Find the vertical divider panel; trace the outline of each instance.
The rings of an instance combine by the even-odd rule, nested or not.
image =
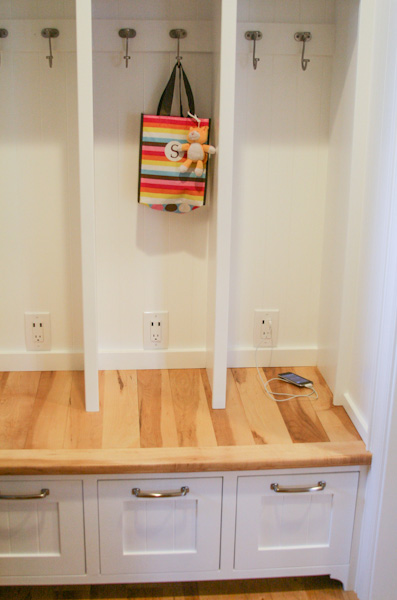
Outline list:
[[[227,370],[229,297],[231,229],[233,146],[234,101],[235,89],[236,40],[237,8],[237,0],[222,0],[221,6],[220,43],[218,61],[215,61],[215,85],[216,91],[214,117],[215,129],[215,143],[217,147],[217,166],[213,184],[213,205],[211,210],[209,234],[208,313],[207,336],[207,370],[212,390],[212,407],[219,409],[226,407],[226,382]]]
[[[96,266],[95,219],[94,168],[93,96],[92,55],[92,19],[91,0],[76,0],[77,71],[78,91],[78,119],[79,141],[81,235],[82,241],[82,274],[84,337],[85,397],[86,411],[99,411],[97,332]]]

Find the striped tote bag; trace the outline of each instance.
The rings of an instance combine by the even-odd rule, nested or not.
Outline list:
[[[185,152],[178,149],[178,143],[183,144],[187,142],[187,136],[191,127],[197,127],[197,118],[178,116],[170,116],[175,84],[176,70],[179,69],[180,84],[179,89],[181,94],[181,77],[182,75],[189,106],[189,114],[194,115],[194,101],[190,86],[181,64],[176,63],[169,81],[162,95],[156,115],[143,114],[141,120],[141,138],[138,203],[146,205],[155,210],[185,214],[205,205],[206,195],[208,162],[204,161],[203,172],[200,176],[196,175],[194,168],[190,167],[185,173],[180,172],[180,167],[186,159]],[[208,139],[209,137],[210,119],[200,119],[200,127],[208,127]],[[180,110],[182,116],[182,104],[180,96]]]

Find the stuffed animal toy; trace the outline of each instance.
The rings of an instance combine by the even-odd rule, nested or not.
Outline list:
[[[182,173],[186,172],[192,163],[197,163],[194,171],[197,177],[202,177],[204,166],[208,159],[208,154],[214,154],[216,151],[215,147],[204,143],[207,141],[208,133],[208,126],[202,127],[191,127],[187,136],[188,143],[184,144],[178,144],[177,149],[180,151],[187,151],[187,160],[179,167],[179,171]]]

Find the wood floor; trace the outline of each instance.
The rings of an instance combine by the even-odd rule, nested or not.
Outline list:
[[[355,592],[344,592],[341,584],[326,577],[304,577],[292,578],[227,582],[205,582],[191,583],[128,585],[59,586],[42,587],[34,586],[21,586],[0,588],[0,600],[95,600],[125,600],[129,599],[146,600],[153,600],[158,598],[164,600],[318,600],[358,600]]]
[[[300,367],[297,372],[313,380],[319,393],[319,400],[297,399],[277,404],[265,394],[255,369],[233,369],[228,372],[227,410],[212,410],[210,389],[206,371],[198,369],[152,371],[106,371],[99,374],[101,409],[99,413],[86,413],[84,405],[84,377],[82,372],[14,372],[0,374],[0,449],[62,449],[155,448],[237,446],[357,441],[361,439],[342,406],[332,405],[332,394],[317,369]],[[286,369],[264,369],[263,377],[269,379]],[[285,383],[281,385],[295,392],[297,388]]]

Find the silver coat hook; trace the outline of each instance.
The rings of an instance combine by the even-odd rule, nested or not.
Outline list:
[[[128,68],[128,63],[131,58],[128,54],[129,39],[133,38],[136,36],[136,32],[134,29],[130,28],[124,28],[119,30],[119,35],[121,38],[126,39],[126,54],[124,58],[126,62],[125,66]]]
[[[1,28],[0,31],[0,39],[2,38],[6,38],[8,35],[8,30],[3,28]],[[0,66],[1,64],[1,54],[0,56]]]
[[[183,39],[187,37],[187,31],[184,29],[174,29],[169,32],[170,37],[174,39],[177,39],[177,54],[176,58],[178,66],[180,66],[182,58],[183,58],[180,54],[180,39]]]
[[[255,71],[257,68],[257,63],[258,63],[260,59],[256,57],[256,42],[257,40],[261,40],[263,36],[261,31],[247,31],[245,34],[245,39],[249,40],[254,42],[253,51],[253,67]]]
[[[306,42],[311,40],[312,36],[310,32],[299,32],[295,33],[294,38],[296,41],[303,42],[301,61],[301,66],[303,71],[307,70],[307,66],[310,61],[310,59],[306,59],[304,58],[305,50],[305,46]]]
[[[59,30],[55,28],[44,28],[41,32],[42,37],[47,38],[49,41],[49,55],[45,57],[47,58],[49,62],[49,67],[52,68],[53,64],[52,44],[51,43],[52,38],[57,38],[59,35]]]

